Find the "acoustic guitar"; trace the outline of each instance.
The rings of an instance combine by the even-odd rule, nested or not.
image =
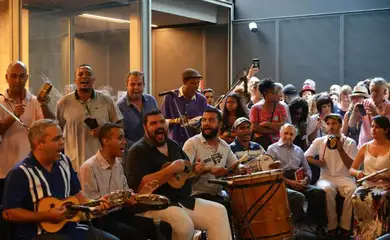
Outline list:
[[[183,172],[177,173],[172,177],[168,180],[168,184],[172,187],[178,189],[182,187],[183,187],[187,180],[197,177],[203,173],[197,174],[194,170],[194,164],[186,164],[186,168]],[[238,161],[228,168],[227,169],[228,173],[231,170],[236,168],[240,163],[245,162],[249,159],[249,158],[248,154],[243,155]],[[218,154],[213,155],[209,158],[203,161],[205,164],[212,161],[216,164],[222,157],[221,153],[216,153]],[[168,162],[164,164],[162,168],[168,167],[171,163],[172,162]]]
[[[71,196],[65,199],[60,200],[54,197],[46,197],[41,199],[38,203],[37,207],[37,211],[40,212],[47,211],[54,208],[58,208],[64,206],[66,210],[64,219],[60,221],[55,223],[51,222],[41,222],[40,224],[43,229],[47,232],[51,233],[55,233],[62,229],[66,223],[71,222],[78,222],[83,219],[83,212],[90,213],[94,219],[96,217],[101,217],[102,215],[97,207],[100,203],[100,201],[94,201],[90,203],[86,204],[80,204],[76,197]],[[129,190],[122,190],[111,193],[106,197],[112,208],[106,212],[106,214],[121,209],[120,207],[132,196],[133,192]]]

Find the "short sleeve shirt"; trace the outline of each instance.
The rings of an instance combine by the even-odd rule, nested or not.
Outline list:
[[[57,105],[57,117],[60,127],[64,129],[65,145],[65,152],[71,160],[75,170],[78,171],[82,163],[95,154],[102,147],[97,137],[93,137],[91,134],[91,129],[85,124],[84,120],[87,118],[95,118],[100,126],[107,122],[111,122],[115,123],[123,119],[123,116],[111,97],[99,92],[94,91],[90,100],[84,103],[79,98],[76,91],[67,95],[60,99]]]
[[[199,134],[187,140],[183,147],[184,152],[186,153],[192,163],[199,158],[202,162],[203,161],[206,167],[212,166],[213,167],[222,167],[224,168],[232,166],[238,160],[234,154],[231,150],[228,144],[223,140],[219,139],[218,147],[216,153],[214,150],[207,142],[205,138],[200,134]],[[209,173],[201,175],[199,179],[193,185],[193,195],[204,193],[210,193],[216,195],[221,195],[221,189],[219,185],[213,184],[208,183],[208,179],[215,179],[215,176]]]
[[[63,155],[60,160],[54,162],[51,172],[48,172],[36,159],[31,152],[24,160],[19,163],[11,170],[7,176],[3,200],[3,205],[4,209],[22,208],[30,211],[34,211],[39,200],[45,197],[52,196],[61,199],[77,194],[81,190],[79,181],[69,159]],[[27,240],[31,239],[35,236],[44,233],[42,228],[38,224],[32,223],[14,223],[12,229],[12,233],[13,239],[20,239]],[[61,232],[66,233],[75,227],[76,223],[67,223]]]
[[[321,175],[333,176],[350,177],[349,170],[344,164],[339,153],[337,149],[333,150],[329,149],[326,144],[328,138],[329,137],[325,136],[320,138],[316,138],[305,153],[305,157],[309,157],[309,156],[313,157],[319,154],[319,159],[321,160],[325,159],[326,165],[327,166],[321,167]],[[348,137],[343,136],[343,148],[346,153],[350,158],[355,159],[358,151],[356,144],[354,140]]]
[[[83,192],[87,197],[93,199],[97,199],[105,195],[113,192],[119,190],[127,190],[129,189],[122,165],[119,159],[116,159],[115,164],[111,167],[109,163],[105,160],[100,151],[97,152],[97,153],[85,162],[80,166],[79,176]]]
[[[125,174],[130,188],[137,190],[144,176],[160,171],[164,164],[180,159],[188,160],[187,156],[179,145],[175,142],[169,139],[167,140],[168,150],[168,156],[165,155],[158,150],[148,139],[144,137],[130,148],[125,161]],[[179,203],[189,209],[194,209],[195,203],[195,199],[190,197],[192,189],[191,185],[191,181],[187,181],[182,188],[178,189],[172,187],[167,183],[159,187],[154,193],[163,195],[170,199],[171,203],[175,205]]]
[[[281,104],[280,103],[276,104],[275,110],[273,116],[272,114],[272,110],[271,112],[267,111],[263,108],[264,104],[260,102],[259,102],[252,107],[250,111],[250,122],[258,124],[263,122],[282,123],[283,123],[287,121],[288,117],[288,115],[285,107]],[[271,141],[273,143],[278,141],[279,139],[279,133],[275,133],[270,135]],[[272,120],[271,122],[271,118],[272,116]],[[255,134],[258,135],[260,134]]]
[[[5,178],[7,174],[16,164],[27,156],[30,151],[30,144],[28,138],[28,132],[20,123],[14,122],[7,130],[4,134],[1,135],[0,150],[1,159],[0,162],[0,179]],[[28,127],[35,121],[43,118],[43,114],[39,103],[36,97],[27,91],[26,96],[22,103],[26,105],[24,115],[23,113],[20,118]],[[7,98],[0,97],[0,103],[10,111],[13,112],[15,108],[16,102],[11,99],[6,91],[3,95]],[[1,108],[0,107],[0,120],[3,120],[10,115]]]

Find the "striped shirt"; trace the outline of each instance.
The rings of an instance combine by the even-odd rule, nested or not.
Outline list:
[[[48,172],[38,161],[31,152],[24,160],[19,163],[11,170],[7,176],[5,187],[3,203],[4,209],[11,209],[20,208],[32,211],[36,211],[37,205],[40,199],[50,196],[55,197],[59,199],[63,199],[76,194],[80,192],[81,188],[76,174],[72,167],[70,160],[63,154],[60,160],[54,162],[51,172]],[[13,239],[31,239],[38,235],[44,233],[42,228],[37,223],[14,223],[12,229],[12,233]],[[78,227],[76,223],[67,223],[60,233],[68,234]]]
[[[265,151],[261,145],[255,142],[253,142],[251,141],[249,145],[249,149],[242,146],[236,138],[229,146],[233,153],[236,155],[237,159],[239,159],[245,155],[246,154],[248,154],[249,158],[248,160],[250,160],[256,158],[260,155],[264,153],[265,153]]]

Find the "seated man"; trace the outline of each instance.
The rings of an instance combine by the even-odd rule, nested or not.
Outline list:
[[[134,189],[139,189],[145,184],[152,181],[157,180],[161,186],[155,192],[169,198],[173,205],[163,210],[145,212],[141,215],[152,218],[158,218],[171,224],[173,233],[173,240],[188,240],[192,238],[196,229],[207,230],[209,240],[233,239],[229,230],[229,225],[227,213],[224,207],[217,203],[197,198],[190,197],[192,189],[192,182],[187,180],[181,188],[175,188],[169,185],[167,181],[180,177],[179,173],[187,171],[192,167],[186,155],[178,144],[167,137],[167,128],[164,117],[160,111],[156,110],[145,114],[143,120],[145,134],[144,138],[132,146],[127,155],[125,163],[125,173],[130,187]],[[198,162],[194,166],[194,173],[200,173],[204,167],[202,163]]]
[[[252,132],[251,129],[251,124],[250,120],[244,117],[242,117],[237,119],[234,123],[233,128],[235,129],[236,135],[236,139],[230,144],[230,148],[234,154],[235,154],[238,159],[242,157],[247,153],[249,157],[248,161],[249,160],[256,158],[260,155],[264,153],[265,153],[265,151],[261,145],[255,142],[252,142],[251,139]]]
[[[316,185],[326,192],[326,199],[328,223],[328,235],[333,236],[340,235],[347,238],[350,234],[352,211],[352,195],[356,188],[355,180],[349,175],[349,169],[357,153],[356,142],[352,139],[341,134],[342,123],[342,119],[341,115],[335,114],[328,114],[323,118],[327,125],[327,129],[329,136],[335,136],[337,141],[335,149],[328,136],[326,136],[315,139],[309,148],[304,154],[310,164],[319,166],[321,170],[320,178]],[[344,199],[345,197],[341,218],[339,224],[338,222],[336,210],[336,196],[338,192]],[[314,159],[315,155],[319,155],[319,160]],[[339,233],[337,231],[337,226],[340,226]]]
[[[222,196],[222,190],[220,185],[213,184],[208,182],[209,179],[215,179],[215,177],[221,177],[227,175],[227,168],[234,166],[237,161],[237,159],[226,142],[218,137],[218,132],[222,124],[222,118],[220,113],[217,109],[209,108],[203,114],[201,125],[201,133],[187,140],[183,147],[183,151],[188,155],[190,162],[200,161],[204,163],[205,167],[201,175],[193,185],[193,195],[221,203],[225,203],[221,196]]]
[[[79,175],[83,192],[86,196],[93,199],[97,199],[118,190],[126,190],[131,191],[128,186],[121,162],[119,160],[124,153],[126,144],[124,131],[121,126],[113,123],[104,123],[99,131],[98,137],[102,147],[95,155],[81,165]],[[108,215],[94,221],[94,225],[123,239],[140,239],[144,240],[148,238],[153,239],[158,238],[154,224],[152,219],[134,215],[132,211],[128,206],[119,211],[110,213]],[[164,233],[166,239],[171,239],[171,228],[169,224],[162,222],[161,229]],[[148,184],[144,188],[140,189],[140,193],[151,194],[159,184],[154,184],[155,186]],[[132,196],[126,203],[128,205],[134,205],[134,200]]]
[[[73,195],[78,199],[81,204],[86,203],[91,200],[84,196],[81,190],[79,181],[68,157],[61,153],[64,146],[62,131],[55,121],[46,119],[35,121],[30,128],[28,136],[32,151],[26,158],[15,166],[9,173],[7,177],[3,205],[4,209],[3,218],[7,221],[13,222],[11,239],[24,240],[70,240],[90,240],[95,239],[94,233],[102,237],[100,239],[119,239],[109,234],[93,229],[87,226],[72,222],[66,223],[64,227],[57,233],[45,233],[40,224],[42,222],[51,222],[55,223],[65,219],[67,210],[64,206],[60,207],[55,207],[47,211],[36,212],[36,207],[40,200],[46,197],[54,197],[59,199],[63,199]],[[108,209],[108,205],[106,202],[100,209]],[[106,201],[102,197],[101,201]]]
[[[293,142],[296,136],[296,130],[294,126],[287,123],[280,129],[280,140],[268,147],[268,154],[281,162],[281,167],[284,171],[284,179],[287,186],[288,195],[290,200],[290,195],[302,193],[308,198],[308,214],[317,224],[316,231],[318,235],[324,235],[326,234],[324,226],[326,226],[327,222],[326,210],[325,193],[322,189],[308,184],[311,178],[311,171],[307,161],[301,148],[293,144]],[[296,171],[302,167],[304,172],[304,177],[303,181],[296,180],[295,175]],[[292,205],[291,209],[294,215],[300,214],[302,207]]]

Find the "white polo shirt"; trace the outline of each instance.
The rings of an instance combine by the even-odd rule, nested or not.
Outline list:
[[[206,167],[210,166],[217,167],[229,167],[234,164],[237,160],[236,156],[231,150],[228,144],[224,140],[220,139],[218,145],[217,150],[215,153],[213,147],[210,146],[202,135],[203,134],[198,134],[191,138],[186,141],[183,147],[183,151],[187,154],[191,162],[194,162],[198,158],[203,161]],[[209,173],[201,175],[199,180],[194,183],[193,186],[192,193],[193,195],[202,193],[221,194],[221,188],[219,185],[213,184],[208,183],[207,179],[215,179],[215,176]]]
[[[324,175],[333,177],[350,177],[349,170],[344,164],[339,153],[337,149],[333,150],[326,147],[326,143],[329,136],[323,136],[325,137],[316,138],[312,143],[308,150],[304,153],[305,157],[313,156],[319,155],[319,160],[325,159],[326,165],[327,166],[321,167],[321,175]],[[358,151],[356,143],[353,139],[343,136],[344,141],[343,145],[343,149],[350,158],[354,159]]]
[[[10,169],[16,165],[20,161],[27,157],[30,151],[30,144],[28,138],[28,132],[20,123],[14,122],[11,126],[5,133],[1,135],[0,150],[0,178],[5,178]],[[21,115],[20,119],[29,127],[35,120],[43,119],[43,115],[41,107],[36,97],[32,95],[29,91],[26,91],[26,97],[22,102],[26,105],[24,114]],[[0,103],[12,112],[15,108],[16,102],[10,98],[7,91],[3,94],[7,99],[1,96],[0,97]],[[2,120],[8,117],[10,115],[1,108],[0,109],[0,119]]]
[[[73,92],[66,95],[59,100],[57,106],[57,117],[60,127],[64,130],[65,144],[65,154],[69,157],[76,172],[78,172],[82,163],[94,155],[102,147],[97,137],[91,136],[91,129],[85,124],[84,120],[87,118],[95,118],[100,126],[107,122],[117,123],[116,122],[123,119],[123,117],[119,109],[111,97],[99,92],[94,91],[90,100],[89,100],[83,104],[82,100],[78,98],[76,92]]]

